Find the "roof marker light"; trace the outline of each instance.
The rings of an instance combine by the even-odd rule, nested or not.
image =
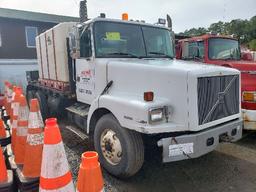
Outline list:
[[[123,13],[122,16],[122,20],[128,21],[128,13]]]

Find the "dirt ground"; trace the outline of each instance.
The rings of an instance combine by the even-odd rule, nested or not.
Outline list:
[[[161,153],[156,149],[148,149],[146,152],[145,162],[140,172],[131,178],[124,180],[118,179],[110,175],[103,169],[103,173],[106,191],[135,192],[139,191],[144,192],[154,191],[159,192],[233,192],[256,192],[256,132],[247,132],[239,142],[230,144],[231,143],[223,143],[214,151],[200,158],[165,164],[161,164]],[[61,130],[68,158],[72,171],[74,180],[76,180],[79,167],[81,154],[85,151],[90,150],[88,138],[75,127],[65,123],[61,125]]]

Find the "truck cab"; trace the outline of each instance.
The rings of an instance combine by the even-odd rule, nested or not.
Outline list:
[[[232,68],[238,69],[241,73],[241,85],[242,105],[242,109],[244,121],[244,129],[249,130],[256,130],[256,62],[248,59],[242,55],[240,49],[240,45],[237,39],[227,36],[215,35],[207,34],[201,36],[193,37],[180,40],[176,46],[176,58],[184,60],[190,60],[207,64],[217,65]]]
[[[195,62],[181,61],[174,59],[174,45],[170,29],[164,26],[148,24],[143,22],[103,18],[95,18],[79,24],[69,23],[62,23],[40,35],[36,38],[39,67],[39,79],[29,83],[27,90],[27,97],[37,97],[45,117],[63,115],[66,111],[69,121],[76,124],[92,139],[95,149],[98,153],[101,164],[108,172],[118,177],[130,177],[140,170],[144,161],[144,149],[148,139],[153,146],[161,148],[163,162],[170,162],[199,157],[214,150],[220,142],[225,141],[234,142],[240,139],[242,135],[240,84],[240,72],[236,69],[207,65]]]

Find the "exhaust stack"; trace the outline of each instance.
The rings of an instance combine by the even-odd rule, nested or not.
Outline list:
[[[168,29],[169,27],[172,32],[172,20],[170,16],[170,15],[167,14],[167,21]]]
[[[80,16],[80,23],[82,23],[88,20],[87,9],[87,1],[86,0],[82,0],[81,2],[80,0],[80,12],[79,10]]]

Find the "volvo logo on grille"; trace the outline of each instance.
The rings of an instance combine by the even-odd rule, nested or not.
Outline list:
[[[207,78],[207,83],[204,83],[206,79],[200,79],[201,86],[198,92],[198,93],[202,94],[200,96],[201,98],[204,93],[207,93],[200,101],[199,108],[200,109],[199,114],[199,125],[223,118],[227,116],[235,114],[239,112],[239,75],[234,75],[232,76],[219,76],[215,79],[211,79]],[[209,99],[208,101],[207,96],[208,92],[210,95],[214,96],[213,97],[209,105]],[[206,85],[208,85],[208,81],[210,81],[211,85],[219,85],[217,86],[210,86],[206,88]],[[205,107],[204,103],[206,103],[207,101],[207,107]],[[231,102],[227,101],[231,99]],[[219,111],[215,111],[219,109],[221,110]]]
[[[224,102],[225,92],[219,92],[218,95],[218,100],[220,104],[224,104]]]

